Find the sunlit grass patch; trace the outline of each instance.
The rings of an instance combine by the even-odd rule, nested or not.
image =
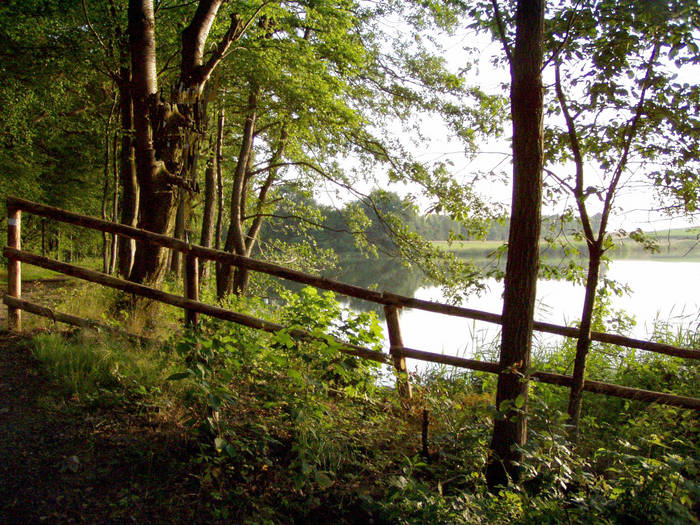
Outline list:
[[[173,367],[172,357],[157,349],[144,347],[124,339],[112,338],[88,332],[82,332],[67,338],[59,334],[48,334],[37,336],[32,343],[32,350],[36,358],[43,363],[51,377],[69,394],[82,399],[93,398],[104,390],[144,394],[161,386]]]

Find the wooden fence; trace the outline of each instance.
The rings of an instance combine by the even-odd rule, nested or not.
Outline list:
[[[493,323],[501,325],[501,315],[408,297],[388,292],[379,292],[290,269],[279,265],[192,244],[166,236],[13,197],[8,197],[8,245],[3,251],[8,260],[8,293],[3,299],[8,308],[8,326],[10,330],[21,331],[21,311],[24,310],[59,321],[80,326],[105,327],[99,323],[49,309],[21,299],[21,262],[27,263],[185,309],[185,323],[196,325],[199,313],[269,332],[276,332],[285,328],[281,325],[200,302],[198,297],[197,268],[201,259],[240,267],[378,304],[384,307],[390,343],[388,354],[339,341],[341,352],[395,366],[399,374],[398,388],[403,395],[411,396],[411,388],[406,371],[406,358],[410,358],[496,374],[500,373],[500,364],[428,352],[405,347],[401,337],[399,313],[402,308],[410,308]],[[21,249],[20,233],[22,211],[70,224],[117,235],[181,252],[186,256],[185,293],[183,297],[101,273],[33,254]],[[588,380],[584,384],[584,390],[607,395],[700,410],[700,399]],[[700,359],[700,351],[600,332],[592,332],[591,340],[689,359]],[[571,388],[572,376],[534,370],[529,377],[537,381]],[[534,330],[574,338],[580,336],[577,328],[534,322]],[[299,330],[290,330],[290,336],[304,339],[313,338],[312,334]]]

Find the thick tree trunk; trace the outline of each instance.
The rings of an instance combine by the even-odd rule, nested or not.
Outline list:
[[[520,474],[516,463],[521,459],[521,454],[514,448],[525,443],[527,430],[526,407],[528,392],[527,371],[530,365],[530,352],[539,258],[540,213],[543,160],[543,91],[541,70],[543,62],[543,35],[545,0],[518,0],[516,16],[516,39],[511,62],[511,108],[513,124],[513,198],[504,294],[502,338],[496,401],[499,409],[506,400],[513,403],[504,416],[496,418],[491,445],[492,451],[486,473],[489,488],[507,484],[509,477],[517,480]],[[522,411],[515,408],[521,402]]]
[[[573,373],[573,380],[570,392],[568,412],[574,436],[578,433],[579,422],[582,404],[582,395],[585,378],[586,363],[591,343],[591,329],[602,254],[600,243],[595,243],[589,247],[589,261],[585,292],[584,302],[580,325],[580,334],[577,341],[576,354]]]
[[[134,132],[136,167],[140,193],[139,228],[162,234],[169,234],[172,230],[173,217],[172,210],[175,198],[173,189],[160,174],[165,169],[162,163],[157,163],[153,132],[153,120],[159,120],[157,114],[158,105],[156,59],[155,23],[152,0],[129,0],[129,42],[131,54],[132,85],[134,116]],[[165,271],[165,252],[162,248],[138,242],[130,279],[136,282],[161,282]]]
[[[140,190],[140,203],[139,226],[143,229],[166,235],[171,234],[174,221],[175,187],[196,191],[196,168],[200,142],[206,122],[206,99],[204,91],[212,73],[227,53],[232,43],[240,38],[248,25],[242,23],[240,15],[232,15],[229,28],[204,61],[205,48],[210,30],[224,0],[200,0],[190,23],[183,31],[180,75],[177,84],[171,88],[169,102],[159,98],[157,85],[155,27],[153,0],[129,0],[129,45],[131,57],[132,87],[134,110],[134,133],[137,173]],[[133,281],[157,283],[161,281],[166,269],[166,254],[163,249],[138,243],[131,277]],[[185,225],[188,218],[186,205],[185,210]],[[184,200],[189,203],[189,194]]]

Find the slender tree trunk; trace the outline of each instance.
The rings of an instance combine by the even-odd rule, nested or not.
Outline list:
[[[214,155],[206,169],[205,174],[205,184],[204,207],[203,211],[200,244],[205,247],[211,247],[213,237],[214,227],[216,196],[216,156]],[[208,275],[208,270],[209,266],[208,261],[202,261],[199,266],[199,272],[200,276],[199,280],[200,286]]]
[[[177,239],[184,240],[185,236],[185,205],[184,194],[179,196],[175,222],[174,237]],[[182,261],[181,253],[177,250],[171,250],[170,270],[178,280],[181,277]]]
[[[205,196],[200,245],[210,247],[214,241],[216,249],[220,249],[221,237],[221,227],[223,207],[222,158],[224,115],[223,109],[221,109],[218,118],[215,150],[205,173]],[[200,286],[209,275],[210,262],[203,262],[200,266]]]
[[[251,225],[246,234],[245,241],[245,256],[251,256],[263,222],[263,211],[269,191],[278,175],[278,167],[271,167],[258,193],[255,213]],[[233,291],[238,294],[243,294],[247,290],[250,280],[250,270],[243,268],[237,268],[234,274]],[[278,147],[271,158],[269,164],[271,166],[275,166],[279,163],[283,156],[286,145],[287,137],[287,131],[283,126],[280,136]],[[246,206],[242,204],[241,208],[243,213]]]
[[[105,126],[105,151],[103,175],[104,175],[101,211],[101,216],[103,220],[107,220],[107,212],[110,176],[110,152],[111,146],[109,138],[112,116],[116,105],[115,101],[110,112],[110,114]],[[109,273],[109,264],[110,260],[109,251],[110,246],[109,241],[109,234],[103,231],[102,236],[102,245],[103,273]]]
[[[129,68],[123,68],[121,72],[120,99],[121,136],[120,153],[119,176],[122,189],[122,197],[120,223],[135,227],[137,223],[139,206],[139,193],[136,170],[135,157],[135,152],[133,144],[133,103],[130,91],[131,74]],[[130,275],[133,263],[135,248],[135,240],[118,237],[118,274],[126,278]]]
[[[580,334],[577,342],[572,384],[570,392],[568,411],[570,421],[573,427],[574,437],[578,432],[582,402],[582,395],[585,378],[586,364],[591,342],[591,329],[602,255],[602,251],[599,242],[589,246],[589,261],[585,292],[584,302],[580,325]]]
[[[507,484],[510,477],[516,481],[520,475],[517,463],[522,456],[515,448],[525,443],[527,430],[526,414],[514,407],[522,402],[522,411],[526,410],[528,391],[527,371],[530,365],[530,352],[539,258],[540,213],[543,160],[543,91],[541,70],[543,62],[543,36],[545,0],[518,0],[516,15],[516,37],[511,64],[511,109],[513,124],[513,197],[504,293],[503,321],[500,363],[496,401],[499,409],[506,400],[512,404],[503,417],[496,417],[491,445],[491,456],[486,470],[487,483],[490,488]]]
[[[215,247],[217,250],[221,248],[222,232],[223,210],[223,201],[224,197],[223,184],[223,134],[224,122],[225,118],[223,109],[221,109],[219,115],[217,128],[216,157],[217,200],[217,213],[215,237]]]
[[[113,144],[112,148],[113,154],[112,158],[113,162],[112,168],[113,174],[113,191],[112,210],[111,221],[116,223],[118,219],[119,189],[119,174],[117,157],[118,137],[117,131],[115,132],[113,138]],[[110,259],[108,273],[113,275],[116,269],[117,255],[117,248],[118,236],[113,233],[111,238]]]
[[[242,210],[242,203],[244,199],[245,181],[249,158],[252,154],[254,142],[254,133],[257,116],[258,88],[252,88],[248,100],[248,111],[244,125],[243,136],[232,187],[232,192],[230,208],[230,224],[224,249],[229,252],[241,255],[246,255],[246,247],[243,221],[245,216]],[[228,265],[217,265],[217,297],[222,298],[233,289],[232,268]]]

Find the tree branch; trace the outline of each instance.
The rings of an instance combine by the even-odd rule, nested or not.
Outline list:
[[[602,236],[594,237],[593,231],[585,203],[585,197],[583,188],[584,178],[584,167],[580,144],[580,140],[577,132],[575,122],[570,113],[567,100],[562,88],[560,69],[560,65],[557,60],[555,63],[555,87],[557,99],[564,115],[567,126],[569,141],[574,159],[576,170],[575,185],[572,189],[570,185],[566,185],[574,194],[586,240],[589,248],[593,247],[593,243],[597,243],[599,248],[602,241]]]
[[[512,55],[508,41],[506,36],[501,13],[500,9],[498,5],[498,0],[491,0],[494,10],[494,17],[496,21],[498,31],[500,40],[507,58],[508,62],[511,63],[512,59]]]
[[[292,214],[282,215],[270,213],[257,213],[245,217],[246,221],[252,218],[275,218],[284,220],[295,219],[324,230],[336,233],[347,233],[353,235],[364,235],[365,232],[361,231],[355,231],[344,228],[333,228],[320,223],[318,223],[302,216]]]
[[[599,237],[603,235],[606,229],[614,195],[622,174],[626,168],[629,152],[638,128],[639,121],[643,113],[643,108],[646,98],[646,93],[649,86],[655,62],[661,47],[661,43],[657,41],[654,46],[647,65],[645,77],[642,82],[642,88],[634,115],[628,124],[626,132],[627,137],[623,147],[623,151],[615,170],[614,174],[607,191],[603,209],[599,231]]]
[[[82,6],[85,19],[88,26],[95,37],[100,46],[104,49],[108,57],[113,58],[112,50],[107,47],[95,29],[91,22],[89,18],[86,4],[84,0],[82,0]]]
[[[572,8],[572,12],[567,24],[566,32],[562,41],[553,52],[551,57],[543,64],[542,69],[546,68],[551,61],[557,59],[557,57],[568,41],[573,27],[573,23],[578,13],[577,10],[582,0],[578,0]]]
[[[204,82],[209,78],[213,71],[221,61],[232,43],[240,39],[260,13],[264,7],[271,3],[270,0],[262,3],[245,23],[241,24],[241,18],[239,14],[233,14],[231,17],[231,23],[226,33],[213,52],[206,64],[200,68],[201,81]]]

